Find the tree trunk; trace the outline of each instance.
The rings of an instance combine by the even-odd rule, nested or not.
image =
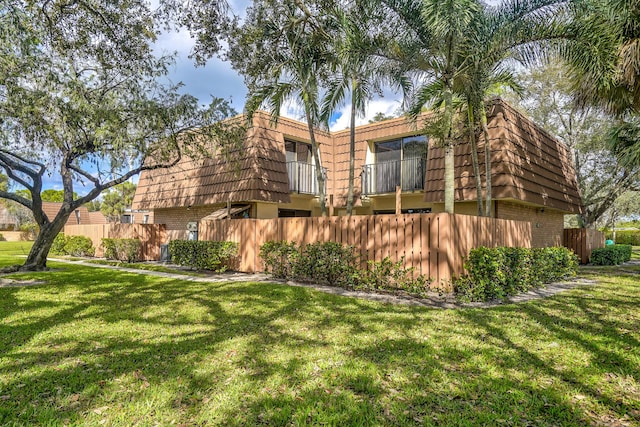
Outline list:
[[[455,183],[455,165],[454,148],[452,144],[449,144],[444,147],[445,151],[445,187],[444,192],[445,212],[453,214],[454,210],[455,195],[454,191]]]
[[[481,122],[485,143],[484,149],[485,161],[485,178],[486,182],[485,217],[492,217],[492,176],[491,153],[491,148],[490,144],[487,120],[486,109],[483,102],[481,113]]]
[[[318,188],[318,195],[320,204],[321,214],[324,218],[327,215],[325,188],[325,180],[322,168],[322,166],[319,147],[316,140],[311,114],[307,105],[305,105],[305,111],[313,154],[316,165],[315,169]]]
[[[357,83],[353,81],[352,86],[351,115],[350,122],[351,129],[350,130],[349,161],[349,173],[348,188],[346,210],[347,215],[351,215],[353,210],[354,200],[354,188],[355,166],[355,127],[356,105],[354,98],[355,87]]]
[[[453,116],[452,93],[448,91],[444,93],[445,103],[445,119],[448,127],[445,138],[444,145],[444,165],[445,169],[444,174],[444,208],[445,212],[453,214],[454,212],[455,194],[455,162],[454,147],[452,141],[452,125]]]
[[[40,226],[40,231],[37,236],[29,254],[25,262],[20,268],[21,271],[41,271],[46,270],[47,257],[53,242],[55,238],[64,227],[64,226],[69,216],[68,214],[62,216],[58,215],[53,221]]]
[[[471,149],[471,154],[474,173],[475,177],[476,191],[478,216],[484,216],[483,207],[482,186],[479,165],[477,142],[475,132],[475,120],[473,110],[473,106],[469,104],[468,107],[468,118],[469,134]]]

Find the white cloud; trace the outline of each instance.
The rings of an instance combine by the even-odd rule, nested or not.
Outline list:
[[[401,102],[395,99],[379,98],[380,99],[375,99],[368,103],[365,116],[363,117],[356,116],[356,126],[367,124],[376,114],[381,112],[386,115],[396,115],[398,110],[401,106]],[[330,129],[333,131],[343,130],[349,128],[351,115],[350,112],[350,104],[346,104],[334,113],[335,121],[330,122]]]

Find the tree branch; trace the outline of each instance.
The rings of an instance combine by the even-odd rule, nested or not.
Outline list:
[[[34,160],[29,160],[13,152],[7,150],[3,148],[0,148],[0,159],[7,163],[10,167],[26,174],[33,178],[35,176],[41,176],[46,170],[46,166],[42,163],[38,162]],[[24,163],[31,165],[37,166],[39,170],[35,171],[28,167],[19,163],[20,162]],[[15,161],[16,158],[19,162]]]
[[[71,170],[81,175],[96,185],[100,185],[100,180],[77,166],[73,164],[68,164],[67,167]]]
[[[5,191],[0,190],[0,198],[11,200],[24,206],[30,210],[32,210],[32,201],[23,197],[16,195],[16,194]]]

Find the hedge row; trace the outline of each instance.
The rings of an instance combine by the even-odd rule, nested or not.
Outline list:
[[[104,250],[104,257],[108,259],[113,259],[128,262],[135,262],[141,259],[142,242],[138,239],[101,238],[101,244]]]
[[[95,248],[93,248],[93,244],[90,238],[83,236],[66,236],[62,233],[59,233],[55,238],[50,249],[51,253],[62,255],[80,256],[91,257],[95,255]]]
[[[636,231],[632,230],[624,230],[622,231],[616,231],[615,243],[618,244],[625,245],[640,246],[640,230]],[[613,232],[609,230],[606,234],[606,238],[613,240]]]
[[[238,244],[235,242],[229,242],[178,240],[172,240],[169,244],[169,252],[171,256],[172,262],[178,265],[185,266],[199,270],[211,270],[217,272],[222,272],[227,270],[238,252]]]
[[[396,262],[391,261],[388,257],[379,263],[370,261],[368,270],[358,270],[359,260],[352,247],[333,242],[320,242],[299,246],[295,242],[279,241],[268,241],[260,247],[260,254],[265,266],[265,270],[277,278],[304,281],[350,289],[380,290],[395,291],[400,290],[417,295],[424,295],[429,289],[430,281],[422,275],[414,278],[413,269],[402,267],[403,260]]]
[[[481,247],[471,250],[465,264],[468,275],[454,280],[454,290],[461,299],[471,301],[485,301],[504,298],[571,276],[575,276],[578,265],[577,257],[573,252],[564,247],[542,248],[514,248],[504,247],[492,248]]]
[[[625,245],[617,244],[599,248],[593,249],[591,254],[590,261],[591,265],[618,265],[631,259],[632,249],[632,245]]]

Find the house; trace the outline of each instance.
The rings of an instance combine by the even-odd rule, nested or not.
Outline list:
[[[78,225],[101,224],[107,224],[107,220],[102,213],[98,211],[94,212],[89,212],[85,206],[80,206],[69,216],[65,225]],[[42,202],[42,208],[44,212],[50,220],[54,219],[62,207],[62,203],[58,202]]]
[[[142,172],[132,208],[153,210],[155,223],[166,224],[169,239],[186,238],[190,232],[186,229],[204,218],[246,217],[265,218],[320,215],[315,169],[321,166],[326,177],[327,202],[332,204],[334,215],[345,215],[349,162],[349,130],[335,132],[317,131],[316,137],[320,146],[320,159],[316,159],[311,151],[306,124],[283,118],[272,128],[268,114],[258,112],[233,165],[220,158],[185,159],[172,168]],[[529,220],[535,229],[533,246],[561,245],[565,214],[581,213],[582,207],[575,174],[567,147],[505,102],[497,99],[491,102],[488,116],[492,177],[492,214],[495,218]],[[396,209],[396,187],[400,186],[400,206],[403,213],[444,212],[444,150],[404,117],[361,126],[356,129],[356,202],[354,213],[358,215],[394,213]],[[475,183],[469,142],[455,146],[455,212],[474,216],[477,212]],[[484,141],[482,137],[479,142],[480,167],[484,174]]]
[[[4,231],[7,230],[12,231],[18,229],[18,224],[19,222],[15,215],[12,214],[6,206],[0,206],[0,230]]]
[[[120,217],[120,223],[125,224],[149,224],[153,223],[153,211],[145,210],[135,210],[130,208],[126,208],[123,213]]]

